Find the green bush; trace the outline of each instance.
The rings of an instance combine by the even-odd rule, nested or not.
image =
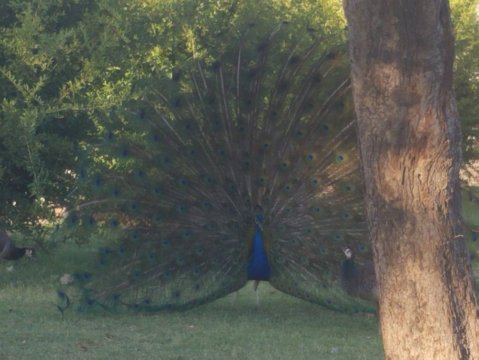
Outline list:
[[[220,54],[228,51],[235,39],[248,39],[268,33],[281,22],[288,23],[294,33],[324,40],[324,46],[344,45],[346,25],[340,1],[335,0],[319,1],[313,0],[234,1],[158,0],[7,0],[0,3],[0,180],[0,227],[28,232],[38,231],[43,223],[53,221],[53,207],[72,205],[77,199],[89,196],[75,185],[80,160],[91,162],[90,167],[110,165],[97,151],[96,144],[105,128],[112,126],[121,131],[125,120],[122,113],[126,105],[139,101],[156,88],[166,89],[165,79],[193,59],[212,61]],[[451,0],[456,32],[456,90],[464,134],[465,160],[477,159],[479,96],[479,27],[475,10],[478,0]]]

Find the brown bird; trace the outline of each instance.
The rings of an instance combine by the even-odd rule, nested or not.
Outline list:
[[[17,260],[25,256],[30,257],[30,258],[34,256],[35,250],[30,247],[20,247],[22,248],[17,247],[9,235],[4,231],[0,231],[0,259],[9,260]]]

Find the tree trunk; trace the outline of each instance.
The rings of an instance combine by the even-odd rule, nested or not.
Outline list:
[[[366,186],[366,206],[373,245],[380,298],[379,312],[386,359],[415,359],[428,360],[479,359],[479,313],[474,291],[473,278],[462,230],[459,172],[461,161],[460,128],[452,86],[453,41],[447,0],[345,0],[344,5],[349,27],[353,90],[358,125],[359,141]]]

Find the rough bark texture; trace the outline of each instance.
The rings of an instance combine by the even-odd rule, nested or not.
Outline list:
[[[376,271],[379,285],[381,330],[387,359],[415,359],[428,360],[479,359],[478,313],[471,270],[463,236],[460,212],[459,166],[461,161],[460,128],[452,86],[453,41],[448,4],[446,0],[345,0],[344,5],[349,26],[353,89],[366,187],[366,204],[374,250]]]

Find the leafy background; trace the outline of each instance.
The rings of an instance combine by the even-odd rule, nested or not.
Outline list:
[[[215,54],[226,51],[232,38],[255,36],[268,33],[280,23],[287,23],[297,32],[324,39],[324,47],[345,46],[346,26],[340,1],[286,0],[262,1],[128,0],[9,0],[0,3],[0,188],[0,228],[17,231],[43,244],[55,219],[55,209],[71,206],[79,198],[88,198],[88,193],[76,185],[79,162],[88,159],[92,166],[109,166],[95,150],[105,128],[113,123],[121,129],[120,118],[110,116],[125,104],[141,99],[155,87],[167,86],[161,79],[171,77],[174,71],[192,59],[214,60]],[[476,12],[477,0],[451,0],[456,36],[455,86],[463,130],[464,162],[478,160],[479,68],[479,24]]]

